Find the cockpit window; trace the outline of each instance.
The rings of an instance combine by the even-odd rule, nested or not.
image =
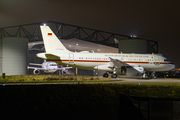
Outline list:
[[[50,64],[50,66],[56,66],[56,64]]]
[[[165,63],[166,62],[170,61],[168,59],[164,59]]]

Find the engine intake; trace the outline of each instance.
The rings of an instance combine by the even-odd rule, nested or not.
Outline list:
[[[33,71],[33,74],[40,74],[40,70],[36,69]]]

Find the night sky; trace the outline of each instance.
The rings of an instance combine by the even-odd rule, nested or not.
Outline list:
[[[159,53],[168,58],[171,62],[175,63],[176,67],[180,67],[180,37],[180,0],[107,0],[45,0],[0,0],[0,28],[5,27],[30,23],[47,21],[48,20],[60,22],[90,28],[111,32],[128,35],[136,35],[141,38],[144,38],[157,41],[159,42]]]

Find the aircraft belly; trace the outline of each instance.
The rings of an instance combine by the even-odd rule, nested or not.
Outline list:
[[[170,64],[161,64],[159,65],[154,65],[156,66],[155,71],[165,71],[170,70]]]
[[[151,64],[151,65],[144,67],[145,71],[164,71],[169,70],[169,65],[165,64],[158,64],[160,65]]]
[[[145,71],[162,71],[164,68],[164,66],[162,65],[148,64],[131,64],[131,66],[136,67],[143,67]]]
[[[70,66],[84,69],[94,69],[95,66],[107,64],[108,63],[104,63],[90,62],[64,62],[60,64],[65,64]]]
[[[50,70],[52,69],[44,71],[46,73],[52,73],[56,71],[57,70]]]
[[[93,69],[94,69],[95,66],[102,65],[98,63],[90,63],[78,62],[79,63],[75,63],[75,66],[80,68]]]

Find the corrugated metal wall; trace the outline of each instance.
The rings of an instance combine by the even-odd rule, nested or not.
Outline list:
[[[4,38],[1,40],[0,41],[1,46],[0,53],[0,57],[1,61],[0,63],[2,67],[1,68],[2,70],[0,74],[5,73],[7,75],[25,75],[27,73],[28,53],[28,39],[24,38],[12,37],[8,37],[10,38]]]
[[[0,40],[0,73],[2,76],[2,40]]]
[[[147,41],[146,40],[134,39],[130,39],[126,40],[119,40],[119,53],[123,52],[124,53],[137,53],[146,54],[148,51],[147,45]]]

